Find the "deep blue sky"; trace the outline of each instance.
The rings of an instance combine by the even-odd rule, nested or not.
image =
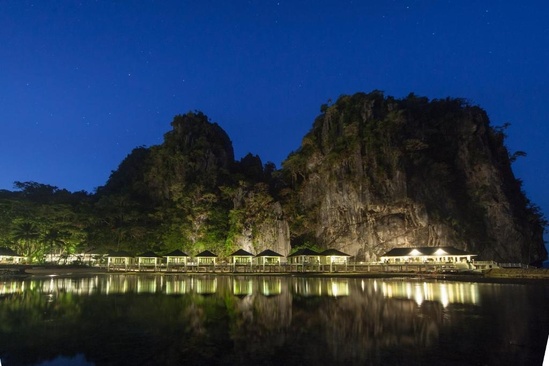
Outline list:
[[[110,173],[135,146],[160,144],[174,115],[200,109],[226,130],[233,142],[237,159],[250,152],[278,165],[293,150],[297,149],[304,134],[309,130],[321,104],[340,95],[376,89],[398,98],[411,92],[431,98],[460,97],[486,109],[494,126],[510,122],[508,145],[511,151],[524,150],[529,154],[514,164],[514,172],[523,180],[529,197],[549,214],[549,201],[545,186],[549,180],[549,166],[546,142],[549,132],[547,99],[549,95],[549,6],[546,1],[513,2],[497,0],[291,1],[159,1],[54,1],[1,0],[0,5],[0,189],[13,189],[13,181],[35,181],[73,190],[92,190],[106,181]]]

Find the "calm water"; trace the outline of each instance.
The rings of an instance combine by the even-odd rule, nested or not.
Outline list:
[[[101,275],[82,278],[53,278],[0,281],[0,359],[3,366],[24,365],[346,365],[541,365],[549,331],[549,285],[522,285],[388,279],[330,278],[195,275],[191,276]]]

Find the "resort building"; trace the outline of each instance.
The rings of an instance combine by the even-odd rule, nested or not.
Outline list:
[[[196,262],[196,266],[212,266],[215,268],[216,263],[217,259],[218,256],[210,251],[206,250],[194,256]]]
[[[251,271],[253,262],[254,255],[253,254],[242,249],[240,249],[235,252],[229,255],[229,266],[232,267],[232,271],[235,272],[237,271],[237,267],[239,267],[245,271]]]
[[[127,271],[132,264],[133,260],[133,256],[129,253],[125,251],[119,251],[115,252],[110,252],[107,256],[107,270],[114,269],[119,269],[117,270],[123,269]]]
[[[240,249],[235,252],[229,255],[231,265],[252,265],[252,261],[254,257],[254,255],[253,254],[242,249]]]
[[[412,264],[431,263],[435,264],[440,263],[450,263],[471,262],[473,257],[477,255],[449,246],[444,247],[423,247],[401,248],[395,248],[381,256],[381,262],[389,264],[403,264],[407,263]]]
[[[23,262],[24,260],[24,256],[21,256],[11,249],[6,247],[1,247],[0,250],[0,263],[5,264],[18,264]]]
[[[151,251],[147,251],[147,252],[137,255],[137,260],[138,270],[145,269],[154,269],[155,272],[161,263],[162,257]]]
[[[338,265],[343,266],[346,271],[347,269],[348,259],[352,256],[335,249],[328,249],[320,253],[322,260],[322,264],[329,265],[330,271],[331,273]]]
[[[287,256],[290,272],[295,264],[295,270],[299,270],[303,271],[308,270],[320,270],[321,264],[321,257],[320,253],[308,248],[302,248]]]
[[[261,268],[264,272],[265,270],[265,266],[278,266],[279,271],[280,270],[282,255],[269,249],[266,249],[256,255],[256,259],[257,263]]]
[[[189,257],[189,255],[182,251],[178,249],[175,250],[163,256],[166,258],[166,270],[169,271],[171,267],[171,269],[175,269],[182,268],[186,271],[187,264]]]

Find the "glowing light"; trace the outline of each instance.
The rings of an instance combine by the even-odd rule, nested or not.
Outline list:
[[[449,299],[448,290],[446,284],[441,284],[440,287],[440,300],[443,306],[444,307],[446,308],[447,307],[449,303]]]
[[[261,288],[261,293],[266,296],[277,295],[281,294],[282,292],[282,281],[279,279],[274,281],[270,280],[263,280]]]
[[[417,249],[413,249],[410,253],[410,255],[414,256],[421,255],[421,254]]]
[[[329,285],[327,289],[329,294],[327,295],[336,297],[341,296],[348,296],[349,294],[349,285],[347,281],[341,280],[332,280]]]
[[[424,300],[424,297],[420,287],[418,285],[416,288],[414,299],[418,305],[418,306],[422,306],[421,305]]]

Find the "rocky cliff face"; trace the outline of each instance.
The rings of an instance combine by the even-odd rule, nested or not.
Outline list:
[[[268,213],[266,217],[252,227],[248,227],[244,228],[235,235],[234,240],[234,247],[243,249],[249,252],[257,254],[267,249],[272,250],[284,256],[289,255],[291,250],[290,243],[290,231],[288,222],[284,218],[281,206],[279,202],[275,202],[265,208]]]
[[[341,97],[333,106],[323,106],[323,113],[315,121],[312,129],[303,139],[302,146],[283,163],[283,172],[291,187],[292,193],[285,201],[285,209],[289,214],[294,243],[315,243],[322,248],[335,248],[367,261],[378,259],[380,255],[397,246],[427,246],[450,245],[479,254],[479,258],[528,263],[545,257],[542,220],[536,209],[525,197],[511,170],[508,152],[503,143],[503,131],[491,127],[484,110],[469,106],[461,100],[443,100],[431,101],[411,95],[403,100],[388,99],[378,92]]]

